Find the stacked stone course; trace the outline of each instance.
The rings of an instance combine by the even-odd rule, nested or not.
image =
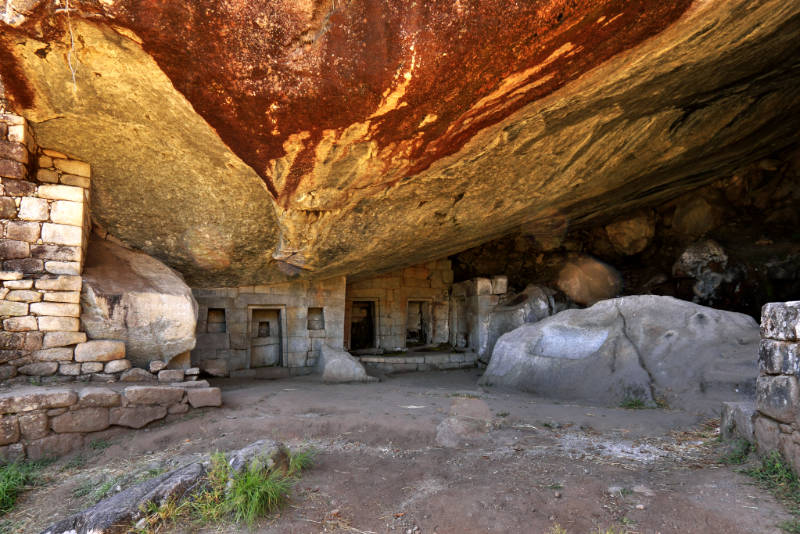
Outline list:
[[[71,388],[24,387],[0,394],[0,461],[11,461],[25,458],[36,459],[62,455],[77,449],[93,438],[92,433],[103,431],[114,426],[138,429],[170,415],[186,414],[191,408],[221,406],[221,390],[203,381],[163,385],[139,385],[124,387],[79,386]]]
[[[792,466],[796,472],[800,472],[800,301],[780,303],[769,303],[762,308],[761,337],[759,360],[759,376],[757,381],[756,412],[754,424],[754,434],[759,450],[766,453],[775,450],[779,451]]]
[[[124,343],[116,341],[88,341],[80,326],[81,275],[90,228],[90,165],[56,151],[38,148],[25,120],[16,115],[0,114],[0,325],[0,380],[14,377],[18,374],[67,380],[78,377],[111,381],[132,365],[125,358]]]

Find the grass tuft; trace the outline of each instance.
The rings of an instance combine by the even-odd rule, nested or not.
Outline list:
[[[36,480],[38,471],[45,465],[43,462],[13,462],[0,467],[0,514],[4,514],[12,510],[20,493],[27,487],[33,484]]]
[[[624,409],[643,409],[647,408],[645,401],[639,398],[631,397],[627,397],[620,403],[620,407]]]
[[[796,534],[800,533],[800,480],[778,451],[773,451],[760,459],[760,464],[752,468],[743,470],[743,472],[753,478],[759,486],[769,491],[788,508],[790,513],[795,516],[795,519],[781,523],[779,527],[787,532]]]
[[[730,465],[743,465],[747,460],[751,451],[752,445],[747,440],[739,438],[732,441],[728,444],[727,451],[719,459],[719,463]]]

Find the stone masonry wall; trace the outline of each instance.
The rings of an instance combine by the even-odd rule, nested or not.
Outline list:
[[[388,351],[406,347],[407,308],[409,301],[422,301],[429,304],[431,329],[430,336],[430,343],[447,343],[450,336],[449,323],[449,292],[454,278],[449,259],[443,259],[413,266],[401,270],[347,283],[347,307],[345,311],[345,346],[349,348],[350,320],[353,301],[365,300],[375,302],[376,324],[378,347]]]
[[[192,408],[220,406],[222,402],[220,389],[209,385],[204,381],[163,385],[128,385],[116,384],[105,387],[78,385],[67,387],[18,387],[0,394],[0,461],[13,461],[25,458],[36,459],[56,457],[78,449],[95,437],[101,438],[97,433],[114,426],[139,429],[154,421],[163,419],[171,415],[185,414]]]
[[[79,376],[111,380],[130,367],[123,342],[101,340],[88,342],[80,326],[80,296],[82,285],[81,275],[90,228],[90,166],[59,152],[38,148],[25,120],[17,115],[0,114],[0,263],[0,380],[9,379],[18,374],[69,380]]]
[[[793,467],[796,472],[800,473],[800,370],[800,301],[780,303],[767,303],[762,309],[761,338],[759,361],[760,375],[757,380],[756,415],[754,426],[755,439],[759,450],[763,452],[778,450]]]
[[[276,377],[275,371],[283,370],[290,374],[308,373],[315,365],[323,343],[335,348],[342,348],[344,324],[345,277],[338,277],[320,281],[299,281],[273,285],[247,286],[232,288],[194,289],[193,293],[199,305],[196,348],[191,351],[191,362],[206,372],[216,376],[260,376],[265,374]],[[251,363],[251,345],[257,334],[252,317],[255,309],[278,310],[280,326],[271,335],[281,335],[281,356],[279,365],[257,369]]]

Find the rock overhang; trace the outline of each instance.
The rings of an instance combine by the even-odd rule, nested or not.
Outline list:
[[[797,60],[800,7],[774,1],[709,3],[675,2],[553,2],[517,4],[502,2],[278,2],[218,4],[189,2],[72,2],[69,21],[63,8],[42,3],[2,39],[5,88],[47,143],[91,160],[95,168],[95,217],[113,234],[177,267],[193,285],[228,285],[276,281],[295,276],[359,275],[449,254],[524,225],[546,227],[561,219],[572,224],[675,194],[790,141],[800,124]]]

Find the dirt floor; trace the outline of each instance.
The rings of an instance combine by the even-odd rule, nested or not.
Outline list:
[[[265,533],[478,533],[548,533],[557,523],[570,534],[587,534],[611,527],[629,533],[778,533],[777,524],[790,518],[781,505],[734,468],[715,463],[720,454],[715,422],[707,414],[660,410],[630,410],[561,403],[522,394],[480,389],[476,384],[479,370],[401,374],[373,384],[323,385],[309,377],[269,381],[222,380],[224,408],[198,411],[142,430],[98,433],[90,448],[45,468],[43,485],[26,493],[3,524],[7,532],[36,532],[58,519],[85,507],[101,493],[118,490],[134,479],[184,464],[208,452],[234,450],[262,438],[279,439],[294,448],[312,447],[318,451],[315,464],[295,488],[291,502],[281,515],[264,521],[252,530]],[[228,525],[206,532],[240,532],[247,529]],[[197,532],[197,528],[179,527],[170,532]]]

